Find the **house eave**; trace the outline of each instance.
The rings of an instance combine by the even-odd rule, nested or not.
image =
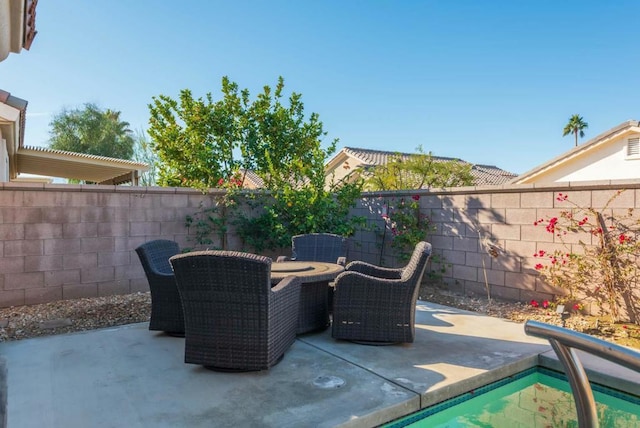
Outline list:
[[[636,121],[627,121],[599,135],[585,143],[576,147],[537,167],[520,175],[512,180],[509,184],[527,184],[533,182],[539,177],[557,169],[570,162],[617,139],[622,138],[626,135],[633,133],[640,133],[640,122]]]

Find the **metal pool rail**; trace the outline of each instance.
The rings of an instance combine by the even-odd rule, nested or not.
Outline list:
[[[563,366],[568,379],[576,405],[579,428],[597,428],[599,425],[596,410],[595,402],[589,381],[585,371],[575,351],[577,349],[581,350],[633,370],[640,372],[640,353],[618,345],[581,333],[557,326],[529,320],[525,324],[524,328],[527,335],[543,338],[549,341]]]

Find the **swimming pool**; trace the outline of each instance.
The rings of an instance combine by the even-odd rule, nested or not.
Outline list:
[[[575,405],[568,382],[563,374],[540,367],[535,367],[528,370],[461,395],[385,425],[386,428],[414,427],[445,428],[464,427],[547,427],[551,426],[578,427]],[[640,398],[623,392],[592,383],[592,388],[598,411],[598,417],[601,427],[640,427]]]

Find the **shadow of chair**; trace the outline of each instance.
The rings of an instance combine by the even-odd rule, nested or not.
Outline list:
[[[210,369],[224,371],[250,371],[267,369],[278,363],[295,339],[298,316],[300,285],[299,278],[291,276],[285,278],[272,288],[270,279],[271,259],[260,255],[228,251],[200,251],[173,256],[170,260],[173,267],[185,315],[185,363],[202,365]]]
[[[146,275],[149,285],[151,296],[151,314],[149,326],[149,330],[158,331],[163,331],[171,335],[184,336],[184,319],[182,307],[173,272],[169,261],[170,257],[180,253],[179,245],[175,241],[161,239],[147,242],[135,248]]]
[[[419,289],[431,252],[431,245],[426,242],[420,242],[416,246],[408,264],[402,268],[383,268],[365,262],[355,261],[348,264],[345,271],[336,277],[333,311],[332,336],[337,339],[349,340],[361,343],[379,345],[397,343],[412,343],[415,338],[415,311]]]
[[[348,243],[346,238],[339,235],[327,233],[312,233],[310,234],[296,235],[292,237],[292,255],[290,259],[285,256],[278,257],[277,262],[290,260],[295,261],[312,261],[334,263],[344,266],[346,263],[347,249]]]

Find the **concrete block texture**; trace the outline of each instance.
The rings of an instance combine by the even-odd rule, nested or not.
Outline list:
[[[149,290],[145,275],[134,251],[137,246],[152,239],[172,239],[184,247],[193,246],[184,223],[185,216],[194,213],[201,205],[210,206],[223,194],[216,192],[205,194],[192,189],[135,187],[123,190],[115,186],[75,186],[20,183],[3,187],[0,193],[0,306]],[[459,289],[483,291],[485,276],[495,296],[521,300],[536,296],[550,298],[562,292],[542,282],[534,268],[539,259],[532,256],[540,250],[550,251],[564,247],[559,239],[546,231],[544,225],[534,226],[536,220],[558,216],[560,211],[571,207],[570,201],[578,206],[603,208],[619,188],[608,182],[581,185],[575,183],[549,186],[508,186],[420,191],[420,211],[434,222],[435,231],[425,231],[426,239],[448,268],[443,278]],[[382,249],[380,235],[370,230],[358,232],[351,238],[349,260],[362,260],[378,264],[396,265],[398,259],[391,248],[392,236],[387,234]],[[382,203],[387,200],[412,197],[413,192],[385,193],[384,198],[368,195],[354,207],[352,214],[366,216],[370,224],[381,225]],[[640,209],[640,182],[623,183],[626,189],[610,203],[606,215],[625,216],[629,209]],[[234,231],[230,230],[227,237],[228,249],[246,250]],[[503,250],[498,257],[490,257],[483,242],[486,238]],[[572,252],[583,251],[576,236],[563,238]],[[559,193],[568,195],[568,201],[558,200]],[[284,253],[285,249],[277,249],[275,253]]]

